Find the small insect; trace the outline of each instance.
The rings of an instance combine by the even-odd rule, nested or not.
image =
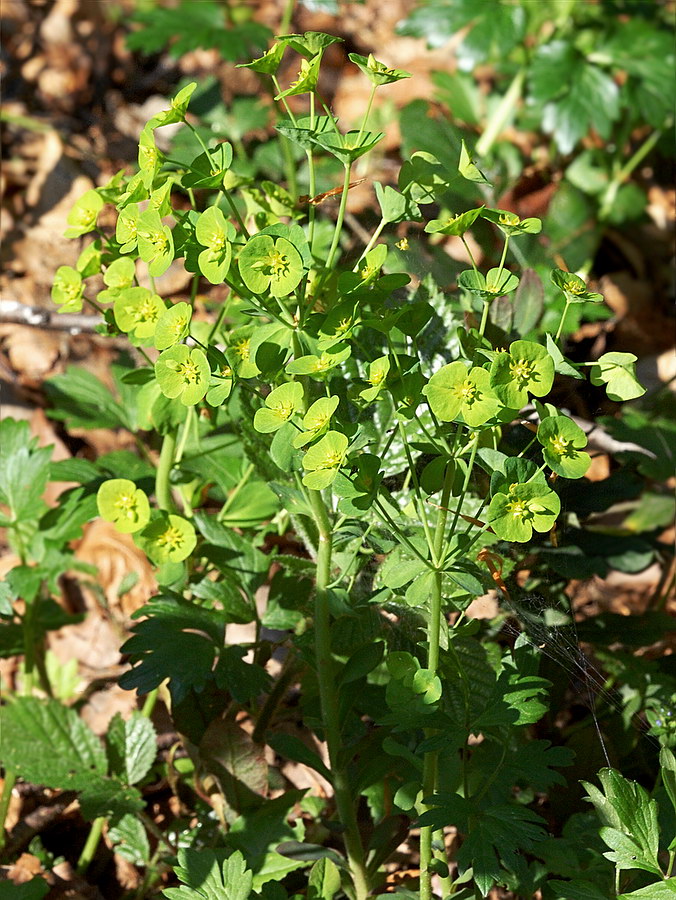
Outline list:
[[[306,205],[308,204],[317,205],[323,202],[328,198],[339,195],[343,192],[344,186],[340,186],[319,194],[311,198],[307,195],[304,195],[298,198],[298,205]],[[362,183],[367,179],[362,178],[360,179],[349,183],[348,189],[356,186]]]

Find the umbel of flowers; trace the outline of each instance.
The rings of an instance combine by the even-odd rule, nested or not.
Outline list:
[[[590,465],[584,432],[563,411],[547,401],[558,374],[582,379],[584,366],[567,361],[557,343],[563,327],[543,345],[532,334],[500,333],[488,323],[493,301],[513,296],[521,281],[508,260],[509,244],[539,233],[542,223],[499,209],[444,210],[444,198],[455,179],[487,182],[463,143],[457,169],[451,173],[430,153],[416,152],[403,165],[396,185],[374,183],[381,221],[360,255],[343,264],[342,238],[347,196],[355,163],[380,142],[382,134],[369,130],[371,102],[378,87],[409,76],[370,57],[350,57],[372,84],[371,99],[358,127],[344,131],[316,91],[323,52],[339,38],[313,32],[283,36],[249,67],[271,83],[282,113],[277,130],[305,161],[310,200],[333,185],[317,185],[317,159],[331,155],[344,170],[335,222],[319,229],[316,203],[302,204],[283,186],[257,181],[237,167],[228,141],[206,145],[187,115],[195,84],[183,87],[166,110],[149,120],[140,137],[137,174],[118,173],[107,185],[85,193],[69,215],[69,237],[94,236],[74,267],[62,266],[56,273],[52,296],[62,312],[77,312],[85,301],[102,313],[101,333],[126,337],[143,363],[128,377],[127,389],[137,392],[137,427],[160,436],[153,493],[125,477],[104,481],[98,492],[99,514],[133,539],[154,564],[160,585],[186,599],[217,570],[209,563],[209,519],[198,508],[209,501],[210,483],[183,466],[187,446],[198,457],[209,430],[230,429],[241,435],[254,469],[277,484],[281,521],[296,523],[297,534],[314,533],[308,545],[317,570],[312,621],[321,722],[354,897],[365,900],[374,879],[356,820],[356,807],[342,746],[336,670],[328,629],[338,600],[332,595],[334,531],[371,517],[390,535],[378,553],[396,553],[401,566],[385,583],[426,618],[422,658],[393,653],[387,668],[424,729],[446,702],[439,677],[440,631],[446,610],[463,611],[488,585],[476,556],[485,546],[545,540],[561,513],[558,479],[582,478]],[[386,226],[419,222],[432,204],[443,213],[427,222],[424,232],[461,237],[481,218],[494,225],[504,240],[500,263],[483,273],[475,264],[458,277],[458,290],[481,324],[459,329],[456,359],[428,353],[424,335],[434,309],[414,291],[407,293],[409,277],[381,235]],[[428,802],[437,787],[437,754],[432,744],[420,751],[421,782],[411,814],[421,816],[421,898],[429,900],[433,858]],[[631,354],[610,353],[593,364],[592,382],[606,385],[613,400],[639,396]],[[182,122],[200,146],[192,161],[178,168],[156,148],[156,129]],[[498,450],[501,437],[527,405],[540,417],[534,437],[514,459]],[[193,276],[190,300],[162,298],[152,284],[178,259]],[[568,304],[601,301],[577,275],[556,269],[551,278]],[[228,286],[228,299],[210,324],[194,314],[198,290],[211,284]],[[276,77],[285,52],[299,54],[298,78],[284,90]],[[395,452],[408,461],[402,500],[390,472]],[[97,224],[104,205],[114,208],[117,226],[111,233]],[[308,114],[295,114],[287,100],[304,94]],[[100,274],[106,287],[93,296],[91,285]],[[387,429],[377,427],[386,412]]]

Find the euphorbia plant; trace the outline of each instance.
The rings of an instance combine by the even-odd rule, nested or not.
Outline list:
[[[420,825],[420,897],[429,900],[435,872],[446,895],[471,878],[483,897],[546,834],[542,818],[511,796],[515,783],[543,791],[562,778],[553,767],[567,764],[568,752],[526,739],[526,727],[541,717],[548,683],[535,675],[528,648],[480,644],[465,610],[493,584],[479,552],[492,545],[498,558],[510,544],[546,541],[560,514],[559,479],[582,478],[589,465],[584,432],[562,411],[546,401],[558,373],[581,375],[550,338],[545,347],[530,334],[505,333],[489,320],[492,301],[512,294],[520,283],[508,256],[510,242],[540,231],[540,221],[483,206],[427,223],[425,231],[462,236],[482,216],[505,237],[499,265],[484,273],[474,263],[457,281],[475,318],[430,341],[439,312],[377,240],[387,224],[416,223],[456,178],[486,181],[464,146],[457,172],[449,172],[427,152],[404,163],[397,186],[375,184],[382,219],[365,248],[345,247],[344,216],[353,167],[383,136],[368,130],[371,102],[358,128],[345,132],[316,90],[322,53],[336,39],[326,34],[285,35],[250,68],[272,81],[284,114],[277,128],[306,155],[310,200],[317,192],[315,160],[328,153],[344,166],[343,185],[333,232],[318,229],[312,202],[306,220],[293,204],[286,216],[250,203],[255,191],[273,196],[277,186],[253,185],[233,167],[230,145],[203,146],[190,165],[178,168],[155,148],[154,131],[171,122],[189,123],[190,85],[141,132],[138,175],[119,178],[80,201],[69,233],[97,230],[98,265],[58,271],[53,298],[70,312],[87,300],[105,311],[104,332],[128,335],[143,364],[123,376],[127,389],[135,391],[138,430],[159,435],[154,501],[130,478],[107,479],[98,489],[99,514],[132,537],[156,568],[161,594],[148,605],[124,649],[132,663],[121,684],[149,693],[167,679],[173,716],[200,773],[210,771],[215,737],[233,741],[235,714],[242,710],[254,721],[253,740],[318,770],[333,786],[335,809],[327,808],[329,846],[319,848],[298,817],[292,829],[287,821],[302,792],[267,801],[265,786],[232,790],[238,770],[213,769],[221,783],[222,846],[243,853],[255,891],[271,899],[283,896],[273,883],[319,859],[309,874],[311,887],[324,878],[321,898],[342,891],[359,900],[381,885],[383,866],[412,823]],[[301,682],[305,723],[327,747],[329,763],[275,727],[280,704],[291,681]],[[179,258],[194,276],[190,300],[173,302],[136,283],[144,268],[151,280]],[[228,286],[227,298],[211,324],[195,313],[203,280]],[[262,638],[261,626],[285,630],[287,662],[274,685],[263,667],[277,638]],[[297,582],[279,593],[279,573],[272,578],[268,611],[259,613],[253,599],[273,560]],[[302,545],[298,555],[275,553],[264,542],[271,518],[280,532],[290,529]],[[223,492],[227,440],[230,434],[243,446],[247,464]],[[352,54],[374,87],[409,76]],[[286,49],[301,54],[298,81],[282,90],[275,75]],[[554,279],[570,301],[597,299],[576,276],[559,272]],[[227,624],[256,622],[256,638],[251,648],[227,645]],[[443,829],[453,824],[465,838],[456,856],[458,885],[450,874]],[[513,457],[499,450],[507,429],[522,429],[530,438]],[[118,209],[114,234],[95,225],[104,200]],[[521,408],[534,403],[540,420],[533,436],[521,422]],[[102,271],[107,290],[89,298],[87,278]],[[306,96],[309,114],[295,115],[288,100]],[[233,520],[232,509],[246,494],[252,508]],[[258,813],[267,823],[264,838],[254,840]],[[273,489],[275,509],[260,500]],[[595,376],[609,383],[608,366]]]

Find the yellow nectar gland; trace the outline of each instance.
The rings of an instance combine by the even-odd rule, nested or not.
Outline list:
[[[528,382],[532,377],[534,369],[534,365],[530,360],[520,359],[510,364],[510,371],[514,378],[516,380],[523,384]]]
[[[278,414],[281,419],[287,420],[291,416],[294,411],[294,407],[289,404],[280,404],[274,408],[275,412]]]
[[[198,367],[192,359],[189,359],[179,365],[177,372],[186,382],[195,383],[199,380],[200,371]]]
[[[352,319],[347,317],[340,320],[340,322],[336,326],[336,332],[342,334],[346,332],[350,328],[352,324]]]
[[[380,384],[384,381],[385,377],[385,373],[381,371],[378,371],[372,375],[368,380],[371,385],[376,386]]]
[[[80,285],[70,282],[65,282],[61,285],[61,289],[65,295],[69,299],[75,299],[79,295],[80,289]]]
[[[532,517],[532,513],[526,501],[520,500],[515,500],[508,504],[508,510],[510,511],[514,519],[523,519]]]
[[[159,547],[163,547],[169,548],[170,551],[180,549],[184,542],[184,536],[179,529],[174,526],[169,526],[164,532],[157,536],[155,542]]]
[[[378,274],[378,268],[370,264],[366,264],[360,271],[360,275],[361,279],[365,281],[374,276]]]
[[[159,316],[159,312],[155,305],[151,303],[149,299],[145,299],[134,312],[134,318],[139,322],[156,322]]]
[[[277,249],[273,249],[268,255],[265,261],[266,265],[270,269],[273,276],[278,278],[288,273],[290,266],[288,257]]]
[[[120,495],[119,495],[114,504],[116,509],[119,509],[128,519],[136,518],[136,500],[132,495],[125,493]]]
[[[214,251],[219,252],[223,250],[225,246],[225,234],[221,232],[215,235],[212,239],[210,244],[210,248]],[[214,175],[221,174],[218,172],[213,172],[210,174]]]
[[[568,451],[570,441],[559,435],[551,438],[550,441],[553,451],[556,455],[561,456],[565,455]]]
[[[565,290],[569,293],[576,295],[580,295],[586,292],[586,286],[576,281],[570,281],[565,283]]]
[[[327,354],[322,354],[322,355],[314,366],[314,371],[325,371],[331,368],[331,359]]]
[[[339,466],[342,462],[342,455],[335,451],[334,451],[327,454],[324,461],[324,468],[334,468]]]
[[[477,389],[473,382],[468,378],[466,378],[463,383],[455,388],[455,394],[463,403],[470,404],[477,399]]]
[[[249,360],[250,354],[250,338],[242,339],[237,341],[232,345],[233,349],[239,358],[243,361]]]
[[[513,213],[504,213],[499,216],[499,224],[510,226],[515,226],[519,225],[520,221],[519,216]]]
[[[409,250],[409,240],[405,237],[400,240],[401,241],[396,242],[395,246],[401,251],[405,251]]]
[[[177,337],[181,336],[188,325],[189,319],[185,316],[179,316],[170,322],[170,331]]]
[[[220,373],[221,377],[227,378],[232,376],[232,370],[230,366],[226,365],[221,368]]]

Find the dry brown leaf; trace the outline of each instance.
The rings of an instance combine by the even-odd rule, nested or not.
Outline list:
[[[152,568],[145,555],[134,543],[130,536],[117,532],[111,523],[98,519],[88,524],[85,528],[84,536],[75,553],[77,559],[96,566],[98,570],[97,582],[103,593],[108,609],[113,612],[120,610],[124,619],[128,619],[132,613],[145,604],[157,591],[157,585]],[[120,598],[118,592],[123,580],[131,571],[138,574],[138,582]]]
[[[14,864],[9,868],[8,875],[8,880],[17,885],[29,882],[36,876],[45,874],[42,865],[38,857],[26,852],[21,854]]]

